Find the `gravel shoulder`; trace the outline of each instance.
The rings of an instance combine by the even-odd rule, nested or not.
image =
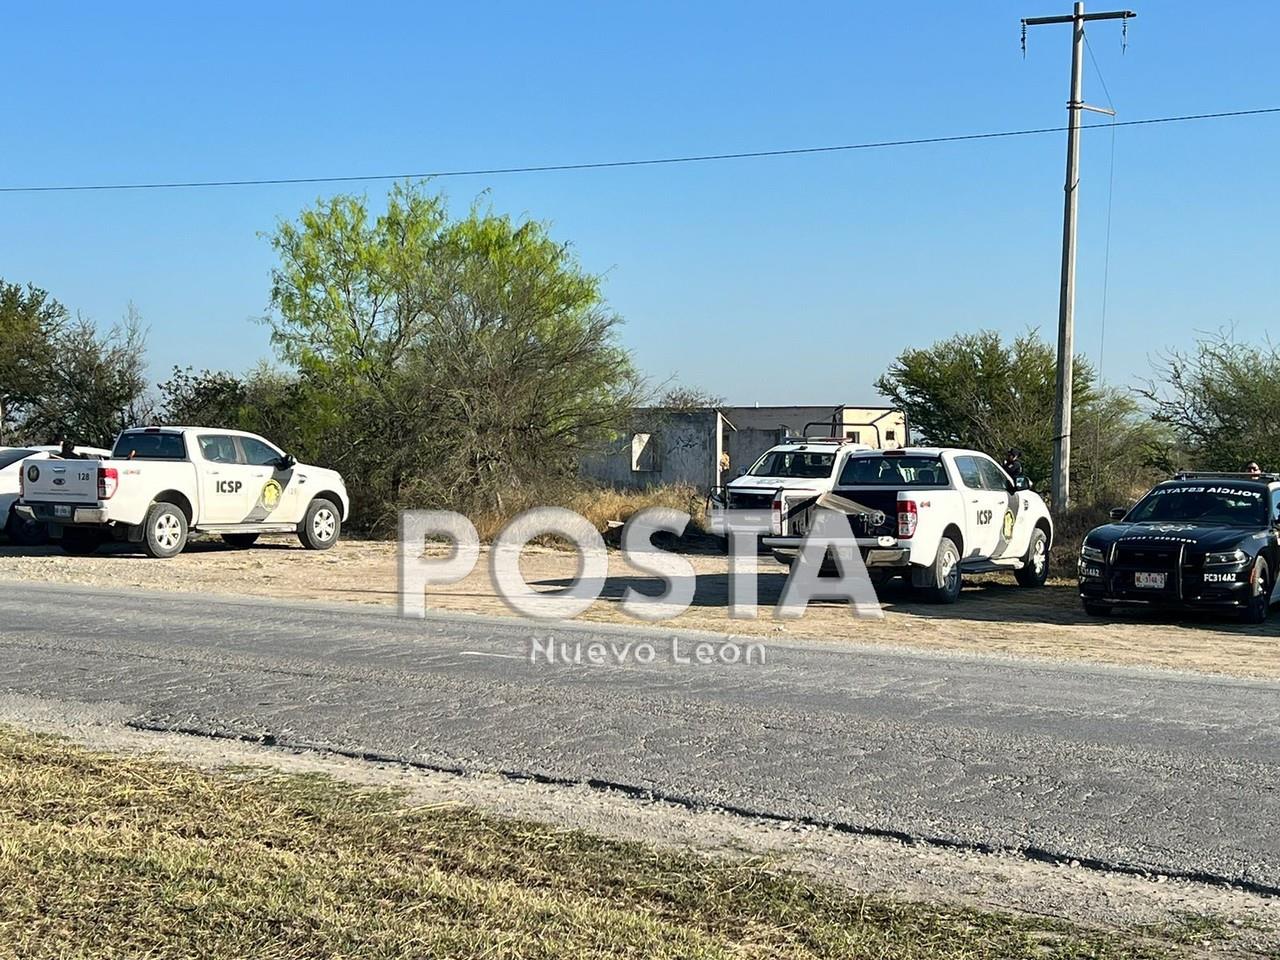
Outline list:
[[[1205,615],[1182,619],[1143,613],[1126,614],[1114,621],[1097,621],[1082,613],[1072,583],[1057,579],[1039,591],[1019,588],[1008,578],[983,577],[971,583],[955,606],[939,607],[917,602],[909,590],[900,587],[883,590],[884,619],[856,618],[845,604],[820,600],[798,621],[779,621],[771,613],[786,580],[786,569],[765,557],[759,558],[759,616],[752,621],[728,617],[727,557],[689,554],[698,581],[692,607],[666,626],[775,640],[786,638],[1149,667],[1260,678],[1280,678],[1280,617],[1261,627],[1247,627]],[[156,561],[117,549],[94,557],[69,557],[52,548],[22,550],[0,546],[0,581],[61,583],[396,606],[399,600],[395,543],[347,540],[325,554],[303,550],[291,539],[266,539],[253,549],[237,551],[218,542],[198,542],[177,559]],[[427,589],[427,609],[495,616],[515,616],[496,592],[490,574],[485,550],[473,573],[458,583]],[[585,622],[636,623],[622,611],[621,601],[628,588],[656,594],[662,582],[628,566],[620,553],[610,552],[610,574],[600,599],[578,619]],[[521,559],[525,578],[535,587],[552,591],[567,585],[578,572],[575,554],[530,546]]]

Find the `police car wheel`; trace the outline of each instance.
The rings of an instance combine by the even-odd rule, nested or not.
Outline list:
[[[1048,577],[1049,571],[1048,540],[1043,530],[1037,527],[1033,530],[1027,554],[1024,558],[1024,566],[1014,573],[1018,584],[1025,587],[1037,588],[1043,586]]]
[[[149,556],[159,559],[171,558],[182,552],[188,540],[188,525],[186,517],[182,510],[174,504],[166,502],[154,503],[149,509],[143,523],[143,546]]]
[[[305,548],[315,550],[325,550],[330,548],[339,540],[341,529],[341,511],[332,501],[318,498],[312,501],[299,528],[299,537]]]
[[[1271,579],[1266,561],[1263,557],[1259,557],[1256,562],[1251,580],[1250,598],[1241,612],[1241,620],[1248,624],[1263,624],[1267,619],[1270,605],[1271,591]]]
[[[915,585],[923,588],[922,593],[929,602],[943,604],[955,603],[959,598],[962,588],[962,576],[960,566],[961,553],[953,540],[944,536],[940,541],[934,563],[912,579]]]
[[[239,549],[245,549],[253,546],[258,540],[260,535],[256,533],[241,533],[239,534],[224,534],[221,538],[225,543],[232,547]]]

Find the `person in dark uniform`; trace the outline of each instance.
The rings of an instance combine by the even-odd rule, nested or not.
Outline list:
[[[1245,465],[1244,472],[1252,478],[1260,478],[1261,474],[1261,470],[1259,464],[1255,461],[1251,461]]]
[[[58,456],[64,459],[85,459],[80,454],[76,452],[74,442],[69,439],[62,439]]]
[[[1010,448],[1007,453],[1003,465],[1005,470],[1014,481],[1025,475],[1021,459],[1022,455],[1022,451],[1016,448]]]

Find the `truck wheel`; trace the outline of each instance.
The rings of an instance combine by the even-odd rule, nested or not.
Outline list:
[[[921,588],[924,597],[929,603],[950,604],[957,601],[961,593],[962,583],[959,548],[949,537],[943,537],[940,541],[934,563],[929,567],[915,571],[912,584]]]
[[[1249,599],[1240,614],[1242,622],[1255,625],[1262,624],[1267,620],[1270,605],[1271,591],[1271,582],[1266,561],[1263,557],[1259,557],[1256,562],[1251,579],[1251,589]]]
[[[99,530],[70,527],[64,527],[60,545],[64,552],[77,556],[86,556],[97,552],[104,540]]]
[[[1083,606],[1085,613],[1089,616],[1099,618],[1104,618],[1109,617],[1112,613],[1113,607],[1107,604],[1089,601],[1084,601]]]
[[[341,511],[331,500],[318,498],[312,501],[299,528],[299,538],[305,548],[313,550],[325,550],[330,548],[338,541],[341,531]]]
[[[179,507],[172,503],[161,502],[152,504],[145,517],[143,543],[147,554],[154,558],[165,559],[178,555],[185,547],[188,537],[188,523],[185,515]]]
[[[233,547],[239,549],[244,549],[252,547],[257,541],[260,535],[257,533],[238,533],[236,534],[223,534],[221,538],[224,542]]]
[[[1038,527],[1033,530],[1027,554],[1024,558],[1024,566],[1015,572],[1017,583],[1024,587],[1038,588],[1044,585],[1048,577],[1049,570],[1048,541],[1046,533]]]
[[[5,527],[6,536],[11,544],[17,546],[35,546],[44,544],[48,540],[47,529],[43,524],[20,516],[11,508]]]

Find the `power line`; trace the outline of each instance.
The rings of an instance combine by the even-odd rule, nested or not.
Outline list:
[[[588,162],[365,175],[125,183],[0,186],[0,193],[33,193],[111,191],[346,183],[484,176],[622,168],[797,156],[876,149],[999,139],[1058,133],[1067,130],[1066,125],[1016,130],[811,147],[595,162]],[[1128,121],[1084,125],[1083,130],[1173,123],[1280,113],[1280,107],[1140,119]]]

